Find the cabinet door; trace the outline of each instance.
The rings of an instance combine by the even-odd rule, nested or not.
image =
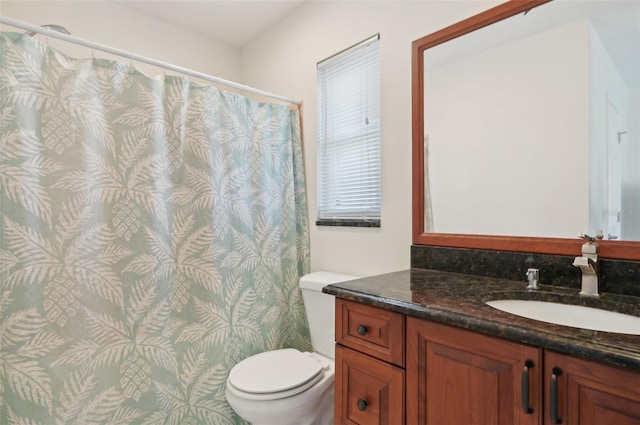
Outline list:
[[[407,317],[406,371],[407,387],[406,392],[407,424],[452,425],[484,425],[488,424],[503,425],[538,425],[542,423],[540,382],[542,376],[541,349],[419,319]]]
[[[336,373],[335,424],[388,425],[404,425],[404,370],[348,348],[336,345],[335,359],[336,363]]]
[[[547,382],[545,400],[547,424],[561,423],[565,425],[640,425],[640,372],[626,370],[552,352],[545,352],[545,375]]]

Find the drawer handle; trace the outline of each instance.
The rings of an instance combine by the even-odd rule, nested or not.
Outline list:
[[[365,411],[368,405],[368,403],[367,401],[363,399],[359,399],[357,402],[357,408],[361,411]]]
[[[558,377],[562,375],[562,370],[555,366],[552,370],[550,385],[550,419],[553,424],[560,424],[563,422],[561,417],[558,416],[558,383],[557,381]]]
[[[367,335],[366,334],[368,330],[366,326],[362,325],[358,325],[357,330],[358,334],[361,336]]]
[[[524,364],[522,373],[521,388],[521,402],[524,413],[528,414],[532,414],[535,410],[529,406],[529,371],[534,365],[533,360],[527,359]]]

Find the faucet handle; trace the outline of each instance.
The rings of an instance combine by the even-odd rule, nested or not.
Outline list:
[[[588,242],[595,242],[596,238],[590,236],[584,233],[581,233],[578,237]]]
[[[533,268],[529,268],[527,271],[526,276],[528,280],[528,284],[527,289],[538,289],[539,271],[539,269]]]

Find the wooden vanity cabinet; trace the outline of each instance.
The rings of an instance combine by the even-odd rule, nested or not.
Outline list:
[[[407,369],[406,409],[408,424],[458,424],[537,425],[541,424],[539,412],[542,406],[540,387],[542,376],[541,349],[425,320],[407,317]]]
[[[627,370],[460,328],[446,325],[344,300],[336,299],[336,381],[335,424],[371,424],[410,425],[546,425],[550,424],[577,425],[640,425],[640,372]]]
[[[335,387],[335,424],[398,425],[404,424],[404,392],[405,388],[404,353],[404,315],[336,298],[336,339],[335,362],[336,366]]]

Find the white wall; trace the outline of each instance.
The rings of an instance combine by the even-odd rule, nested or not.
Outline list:
[[[97,1],[29,1],[0,0],[0,14],[4,16],[36,25],[55,24],[63,26],[73,35],[123,50],[199,71],[230,80],[239,80],[241,76],[239,50],[228,45],[130,9],[113,2]],[[91,53],[90,49],[51,39],[48,44],[73,57],[89,57]],[[152,77],[163,72],[155,67],[137,63],[136,66]],[[24,31],[3,25],[2,30],[20,32]],[[113,56],[95,51],[95,57],[111,57]],[[37,39],[46,40],[40,34]]]
[[[303,100],[304,145],[311,228],[311,270],[323,269],[359,275],[370,275],[408,268],[410,263],[411,227],[411,41],[493,6],[497,2],[479,1],[420,1],[310,1],[302,5],[275,27],[264,33],[255,41],[244,48],[241,56],[244,81],[249,85],[297,99]],[[315,226],[316,212],[316,63],[329,56],[376,33],[381,33],[382,199],[382,227],[378,229]]]

